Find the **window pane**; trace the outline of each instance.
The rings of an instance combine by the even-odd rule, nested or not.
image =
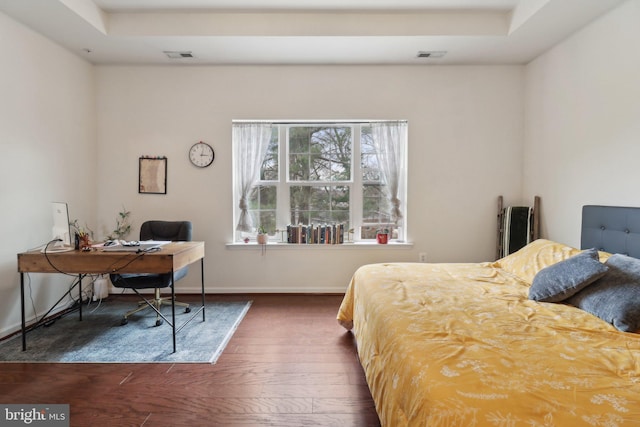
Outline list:
[[[328,177],[323,179],[334,181],[345,180],[350,180],[352,145],[352,136],[351,127],[330,127],[328,128],[323,128],[313,134],[313,143],[321,145],[323,149],[322,153],[325,158],[330,172]]]
[[[278,180],[278,149],[279,143],[278,132],[278,128],[274,127],[273,129],[270,143],[262,165],[260,177],[261,180],[266,180],[271,181]]]
[[[363,126],[361,130],[361,165],[362,177],[365,182],[380,182],[380,177],[379,164],[376,150],[373,141],[371,133],[371,126]]]
[[[290,202],[291,210],[308,211],[310,208],[310,203],[312,191],[312,187],[306,186],[292,186],[290,189]]]
[[[378,159],[376,154],[368,154],[362,153],[361,160],[362,177],[365,182],[369,182],[371,181],[376,182],[380,181],[380,173],[379,168]]]
[[[330,165],[331,171],[331,181],[346,181],[350,180],[350,164],[351,163],[347,163],[347,159],[343,162],[339,157],[334,161],[332,161]],[[350,162],[350,155],[349,157],[349,162]]]
[[[264,227],[268,234],[274,234],[276,229],[277,187],[272,185],[262,185],[253,189],[249,201],[249,213],[252,218],[254,227],[256,228],[261,225]]]
[[[289,153],[309,153],[310,134],[311,128],[305,127],[291,127],[289,130]]]
[[[290,186],[291,224],[302,224],[306,225],[315,224],[343,223],[348,226],[349,216],[349,187],[345,186]]]
[[[332,211],[340,211],[349,210],[349,187],[345,186],[336,186],[332,187],[331,198],[331,205]]]
[[[296,181],[306,181],[310,179],[309,172],[309,156],[305,154],[290,154],[289,159],[289,175],[291,180]]]
[[[373,138],[371,135],[371,126],[362,126],[360,129],[360,151],[364,153],[371,153],[375,151],[373,147]]]
[[[259,209],[260,198],[259,196],[260,190],[259,192],[259,187],[254,187],[256,188],[253,188],[249,197],[248,209],[251,211],[251,210],[255,210]]]
[[[376,225],[372,226],[363,225],[360,229],[360,238],[363,239],[376,239],[376,236],[378,228]]]
[[[289,179],[293,181],[309,180],[314,181],[338,181],[351,179],[352,127],[291,127],[289,134]]]
[[[259,192],[260,190],[260,203],[259,205],[261,210],[269,209],[273,210],[276,208],[276,204],[277,188],[274,186],[261,186]]]
[[[381,181],[381,175],[377,152],[372,138],[370,126],[363,126],[361,136],[361,157],[360,161],[362,177],[364,184],[362,190],[362,207],[363,205],[362,217],[363,221],[360,228],[360,239],[375,239],[378,230],[388,229],[390,232],[394,226],[390,223],[391,219],[391,212],[389,199],[385,187]]]
[[[310,201],[309,205],[310,209],[319,211],[324,210],[328,210],[330,205],[330,194],[327,187],[305,187],[311,191],[310,197]]]
[[[259,223],[265,230],[267,234],[272,235],[276,234],[276,215],[275,211],[260,211],[260,219]]]
[[[362,225],[360,228],[360,239],[375,239],[378,231],[385,230],[389,231],[389,237],[394,239],[398,238],[397,226],[391,222],[391,203],[385,189],[385,185],[375,184],[365,184],[362,188]]]
[[[385,187],[379,184],[365,184],[363,187],[363,223],[372,224],[384,224],[388,225],[391,219],[391,212],[389,200],[385,190]]]
[[[316,124],[312,123],[301,123],[297,125],[281,124],[274,125],[271,140],[261,167],[260,180],[248,200],[249,211],[256,229],[260,224],[271,234],[289,224],[320,225],[344,224],[345,230],[356,229],[356,239],[375,239],[378,229],[389,229],[392,238],[405,237],[406,229],[401,221],[398,225],[391,224],[391,208],[388,195],[379,164],[379,155],[374,144],[370,125],[355,123]],[[360,142],[358,158],[352,158],[355,139]],[[236,239],[244,239],[247,233],[235,232]],[[234,192],[235,207],[239,206],[239,194]],[[351,212],[351,204],[359,206],[360,212]],[[401,211],[405,211],[406,200],[401,200]],[[278,201],[278,188],[290,194],[281,194]],[[358,222],[349,225],[351,218]],[[280,135],[286,135],[286,139],[280,140]],[[236,207],[234,216],[240,211]],[[406,181],[406,175],[400,178]],[[357,188],[352,184],[358,182]],[[403,180],[402,189],[406,185]]]

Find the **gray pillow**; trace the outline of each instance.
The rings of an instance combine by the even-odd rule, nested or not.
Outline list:
[[[599,261],[597,249],[593,248],[582,252],[567,259],[547,267],[539,271],[534,277],[529,292],[529,299],[544,302],[560,302],[572,296],[592,283],[601,277],[607,272],[608,268]]]
[[[610,268],[606,275],[573,296],[567,302],[588,312],[612,324],[619,330],[625,332],[637,332],[640,328],[640,259],[614,253],[605,263]]]

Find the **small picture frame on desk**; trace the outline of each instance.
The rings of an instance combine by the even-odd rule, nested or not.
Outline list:
[[[139,193],[152,194],[167,194],[167,158],[163,156],[153,157],[144,156],[139,158]]]

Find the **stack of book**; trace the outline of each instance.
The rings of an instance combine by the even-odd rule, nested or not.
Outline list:
[[[309,225],[287,225],[287,243],[298,244],[340,244],[344,243],[344,236],[345,228],[344,224],[327,224],[315,226],[313,224]]]

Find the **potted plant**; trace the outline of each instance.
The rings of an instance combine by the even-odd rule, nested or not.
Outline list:
[[[110,240],[121,239],[125,239],[131,231],[130,216],[131,212],[127,210],[123,207],[122,211],[118,213],[118,216],[116,220],[116,227],[106,238]]]
[[[257,229],[257,233],[256,240],[257,238],[257,243],[262,245],[267,244],[268,238],[268,236],[264,227],[265,226],[260,225]]]
[[[377,232],[376,236],[376,240],[378,244],[386,244],[388,243],[389,233],[388,229],[384,228],[386,229],[379,229]]]

